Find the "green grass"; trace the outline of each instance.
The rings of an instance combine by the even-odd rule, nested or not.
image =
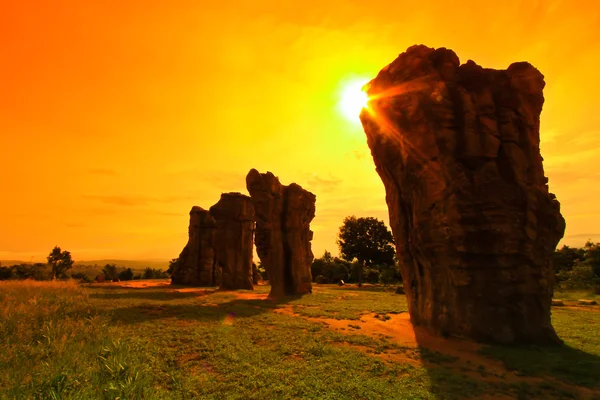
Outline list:
[[[560,299],[570,301],[576,301],[580,299],[585,299],[596,300],[600,302],[600,295],[596,294],[593,290],[571,290],[567,291],[555,291],[554,296],[555,299]]]
[[[483,353],[503,361],[509,370],[515,370],[519,375],[528,376],[551,376],[575,385],[593,388],[600,388],[600,312],[553,308],[553,325],[565,343],[565,346],[553,348],[533,346],[521,347],[512,347],[496,346],[483,348]]]
[[[408,311],[406,300],[405,296],[400,296],[383,290],[383,288],[372,288],[371,290],[359,289],[339,289],[333,286],[329,286],[326,290],[319,290],[319,286],[311,296],[306,296],[293,300],[289,302],[293,307],[294,312],[303,316],[329,318],[344,320],[359,320],[362,315],[370,313],[387,314],[395,314]]]
[[[301,316],[347,319],[349,324],[359,326],[360,318],[369,313],[377,313],[381,322],[392,323],[386,316],[406,310],[405,297],[378,290],[368,290],[317,285],[312,295],[275,301],[240,299],[235,293],[210,290],[203,292],[177,292],[175,287],[142,288],[88,287],[69,282],[0,282],[0,399],[169,399],[173,398],[230,399],[447,399],[476,398],[489,393],[507,393],[517,397],[553,394],[557,397],[573,394],[553,384],[555,380],[598,389],[594,367],[600,355],[598,328],[600,313],[565,309],[554,311],[554,325],[570,347],[559,350],[488,348],[483,351],[491,357],[502,359],[509,368],[523,375],[544,377],[541,383],[490,382],[465,375],[461,370],[452,367],[458,358],[424,348],[405,347],[388,338],[368,336],[359,329],[348,329],[342,333],[328,328],[322,323]],[[300,317],[274,312],[282,307],[291,307]],[[407,358],[411,362],[389,361],[387,355]],[[255,293],[268,293],[269,287],[257,286]]]

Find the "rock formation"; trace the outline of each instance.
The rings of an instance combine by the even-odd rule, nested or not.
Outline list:
[[[246,181],[247,187],[253,202],[256,215],[256,225],[255,242],[258,255],[267,272],[271,286],[270,297],[279,297],[284,295],[303,294],[312,292],[312,279],[310,266],[314,257],[310,247],[313,233],[310,229],[310,223],[315,215],[316,196],[298,185],[293,183],[288,186],[282,185],[277,178],[270,172],[262,174],[253,168],[247,176]]]
[[[253,238],[255,221],[254,208],[250,197],[239,193],[224,193],[218,202],[210,208],[210,213],[216,222],[215,248],[216,252],[216,268],[221,269],[221,289],[246,289],[253,290],[252,274]]]
[[[555,344],[560,342],[551,324],[550,315],[553,280],[551,256],[565,229],[565,222],[560,213],[560,205],[548,188],[539,147],[540,114],[542,110],[544,79],[539,71],[526,62],[513,63],[505,70],[485,69],[470,61],[461,66],[456,54],[450,50],[413,46],[382,70],[366,87],[371,101],[361,114],[361,119],[378,173],[383,181],[412,322],[439,334],[464,336],[483,342]]]
[[[171,275],[172,279],[172,284],[176,284],[200,286],[215,286],[219,284],[219,272],[215,267],[215,238],[217,227],[216,222],[209,212],[195,205],[190,212],[190,221],[188,231],[189,241],[179,256],[179,260]]]

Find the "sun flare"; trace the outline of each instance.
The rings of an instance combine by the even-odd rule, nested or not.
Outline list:
[[[341,95],[340,104],[340,110],[344,117],[353,122],[359,122],[359,115],[362,109],[367,107],[367,104],[369,99],[367,93],[362,90],[362,88],[369,80],[361,80],[359,81],[354,81],[344,86]]]

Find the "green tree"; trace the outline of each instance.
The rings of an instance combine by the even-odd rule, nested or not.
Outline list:
[[[559,282],[561,278],[565,276],[565,272],[571,271],[576,262],[584,259],[585,255],[584,249],[580,248],[576,248],[563,245],[564,246],[560,249],[555,250],[553,257],[553,265],[554,271],[557,277],[557,282]]]
[[[393,238],[392,234],[382,221],[372,217],[364,217],[358,218],[354,216],[349,216],[344,219],[343,224],[339,229],[339,231],[337,243],[339,247],[341,257],[350,262],[356,259],[359,265],[358,272],[358,281],[360,287],[362,285],[363,275],[363,269],[366,267],[370,268],[376,265],[394,265],[394,255]]]
[[[134,275],[133,270],[130,268],[126,268],[118,274],[118,279],[121,281],[125,281],[132,280]]]
[[[314,259],[311,265],[311,273],[314,281],[318,283],[337,283],[341,280],[348,282],[350,265],[347,261],[338,258],[334,258],[331,253],[326,250],[325,251],[322,257]]]
[[[118,273],[116,264],[106,264],[102,269],[102,273],[104,276],[105,280],[110,281],[116,280],[118,277]]]
[[[169,266],[167,270],[168,275],[172,275],[173,271],[176,269],[177,269],[179,262],[179,258],[174,258],[169,262]]]
[[[257,270],[259,275],[259,279],[264,281],[269,279],[268,276],[266,269],[264,267],[260,261],[257,264]]]
[[[584,246],[583,250],[585,255],[584,258],[584,263],[590,266],[596,278],[600,278],[600,243],[594,243],[588,240]]]
[[[54,279],[64,276],[66,271],[72,268],[74,262],[69,251],[61,251],[61,247],[55,246],[47,258],[48,263],[51,267],[52,277]]]

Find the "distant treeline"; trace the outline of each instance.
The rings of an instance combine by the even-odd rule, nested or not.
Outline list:
[[[80,280],[84,282],[91,282],[99,279],[107,281],[114,281],[118,280],[122,281],[140,279],[162,279],[169,278],[169,274],[162,269],[148,267],[141,269],[134,269],[114,264],[107,264],[103,267],[97,265],[76,265],[57,278],[62,279],[66,279],[70,278]],[[0,264],[0,280],[17,279],[51,280],[53,278],[51,265],[40,263],[27,264],[29,263],[22,263],[9,266],[4,266]]]
[[[593,289],[600,295],[600,243],[595,243],[588,241],[582,248],[570,247],[565,245],[561,249],[557,249],[554,254],[553,261],[555,276],[555,284],[556,288],[565,290],[576,289]]]
[[[322,257],[314,259],[311,268],[312,277],[314,282],[323,284],[336,283],[343,281],[346,283],[359,283],[361,270],[362,268],[362,282],[374,284],[395,284],[401,282],[401,277],[399,273],[398,265],[394,257],[393,263],[364,266],[358,260],[351,262],[338,257],[333,257],[330,252],[325,251]]]

